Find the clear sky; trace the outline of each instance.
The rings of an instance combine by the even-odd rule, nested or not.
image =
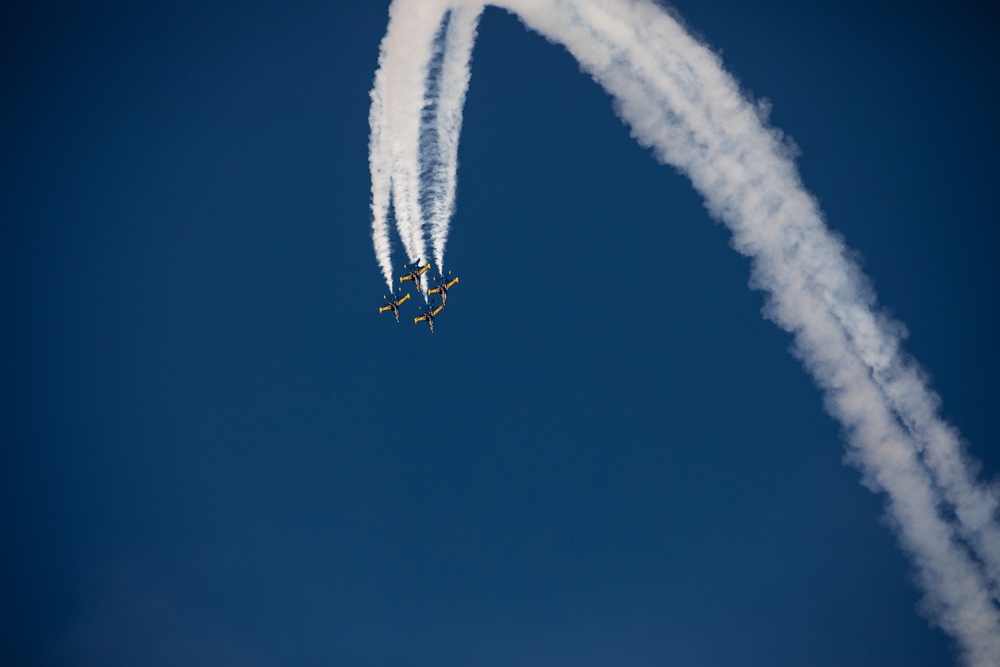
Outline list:
[[[86,7],[15,5],[0,27],[5,96],[0,187],[3,413],[0,429],[0,517],[7,575],[0,584],[0,662],[12,665],[337,665],[352,666],[649,665],[940,665],[953,663],[951,642],[921,617],[911,567],[883,519],[883,498],[864,489],[813,383],[788,351],[790,337],[761,317],[762,294],[748,289],[749,262],[728,247],[728,232],[710,218],[689,183],[632,141],[602,92],[569,57],[499,9],[486,9],[475,48],[462,138],[457,206],[445,259],[460,279],[433,334],[412,324],[414,300],[404,304],[399,325],[377,311],[386,290],[370,247],[368,101],[389,2],[219,2],[90,3]],[[994,16],[970,3],[705,1],[673,5],[751,94],[772,102],[772,123],[795,139],[803,181],[872,277],[882,305],[911,331],[906,348],[922,363],[989,480],[1000,473],[997,235],[999,47]]]

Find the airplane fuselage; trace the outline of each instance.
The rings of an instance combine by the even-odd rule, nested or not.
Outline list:
[[[401,298],[394,298],[390,299],[386,297],[387,302],[385,306],[381,307],[379,310],[380,313],[390,309],[393,313],[398,324],[399,320],[399,306],[410,297],[409,293]]]
[[[421,321],[427,321],[432,334],[434,331],[434,320],[436,315],[443,309],[443,305],[436,308],[430,308],[422,312],[421,316],[414,319],[415,323],[419,323]]]
[[[419,267],[419,265],[407,273],[407,275],[400,277],[400,282],[409,281],[407,280],[413,281],[418,292],[423,292],[420,280],[420,276],[431,267],[428,263],[425,267]]]
[[[446,305],[446,295],[448,290],[455,284],[459,282],[457,277],[450,282],[446,280],[442,279],[436,287],[427,293],[430,294],[440,293],[441,296],[442,306]]]

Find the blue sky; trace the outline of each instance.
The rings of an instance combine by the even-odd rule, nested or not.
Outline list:
[[[3,108],[3,332],[2,526],[9,574],[0,589],[3,662],[18,665],[513,665],[938,665],[953,662],[950,641],[921,617],[910,565],[883,520],[883,504],[842,461],[844,444],[811,381],[788,351],[790,338],[761,317],[762,295],[747,288],[749,262],[728,247],[728,231],[710,219],[691,185],[632,141],[603,93],[565,54],[498,9],[486,9],[474,53],[447,265],[461,277],[433,335],[406,320],[417,310],[407,301],[399,324],[376,313],[385,290],[370,246],[368,100],[388,3],[212,2],[13,9],[0,41],[10,102]],[[773,102],[772,120],[803,150],[797,165],[833,227],[857,250],[886,310],[910,328],[907,349],[924,365],[988,479],[1000,473],[995,302],[1000,279],[995,257],[998,52],[988,14],[968,5],[830,3],[745,5],[719,1],[674,5],[750,93]]]

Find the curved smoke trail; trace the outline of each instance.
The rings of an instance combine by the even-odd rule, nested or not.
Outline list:
[[[513,12],[530,28],[566,48],[614,100],[616,111],[639,143],[651,149],[658,160],[683,172],[705,199],[708,211],[731,229],[734,249],[752,258],[753,284],[767,294],[766,316],[794,336],[794,351],[823,391],[827,410],[845,426],[850,460],[860,469],[867,487],[885,494],[900,542],[913,561],[933,620],[956,640],[970,666],[1000,665],[1000,534],[997,491],[978,482],[974,467],[956,430],[940,417],[940,403],[915,361],[901,350],[902,326],[878,314],[873,290],[841,242],[827,229],[815,199],[806,191],[779,132],[769,128],[713,53],[688,35],[675,20],[650,0],[496,0],[492,3]],[[451,71],[460,85],[439,91],[438,108],[450,109],[448,121],[435,124],[438,139],[423,146],[438,153],[423,158],[443,169],[432,178],[434,197],[444,208],[432,208],[435,261],[441,266],[454,192],[454,149],[457,145],[475,25],[473,20],[456,44],[445,39],[445,63],[455,48]],[[376,114],[373,90],[373,142],[385,133],[411,135],[413,116],[404,129],[390,126],[400,117]],[[437,26],[448,11],[468,8],[478,18],[481,2],[438,2]],[[387,33],[375,87],[392,85]],[[390,183],[395,198],[406,199],[420,180],[394,180]],[[392,22],[422,0],[394,0]],[[417,163],[418,141],[404,142],[415,153],[401,162]],[[398,218],[399,231],[405,246],[410,223]],[[410,214],[419,221],[419,208]]]

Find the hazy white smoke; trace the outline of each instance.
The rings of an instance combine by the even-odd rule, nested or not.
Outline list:
[[[779,132],[768,128],[757,107],[743,97],[736,82],[723,69],[717,56],[693,39],[670,15],[649,0],[496,0],[492,3],[516,13],[529,27],[567,48],[587,72],[613,96],[616,110],[638,142],[650,148],[658,159],[685,173],[705,199],[708,210],[731,229],[735,249],[752,258],[754,286],[768,293],[766,315],[794,336],[796,353],[823,391],[827,408],[846,428],[850,461],[858,466],[868,487],[885,493],[901,544],[913,560],[933,620],[955,638],[968,665],[1000,666],[1000,531],[997,492],[979,482],[958,433],[939,416],[939,400],[928,386],[917,364],[900,349],[903,327],[876,313],[874,292],[840,240],[827,230],[816,202],[805,189]],[[461,91],[449,97],[449,120],[437,122],[432,164],[440,165],[431,199],[445,208],[432,208],[435,261],[441,265],[454,192],[454,149],[457,145],[475,23],[473,19],[455,43],[454,77]],[[440,12],[436,19],[424,17],[426,25],[438,25],[448,7],[469,8],[478,17],[480,2],[395,0],[393,21],[402,16],[402,7],[435,5]],[[400,184],[400,197],[412,196],[413,178]],[[380,72],[391,67],[387,34]],[[444,62],[453,46],[446,36]],[[390,125],[397,117],[381,116]]]

